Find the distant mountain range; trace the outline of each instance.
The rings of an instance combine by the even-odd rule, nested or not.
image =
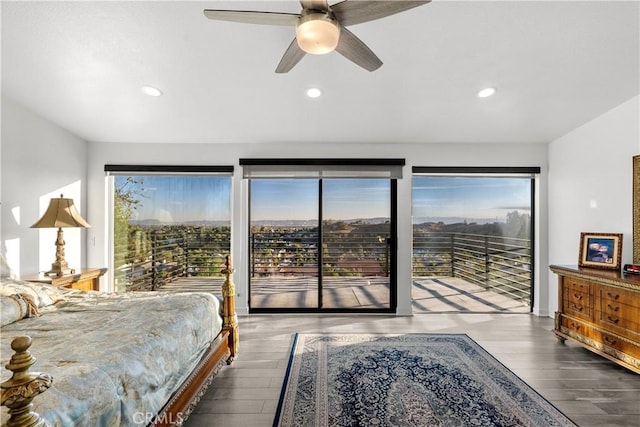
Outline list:
[[[466,223],[489,224],[499,222],[505,222],[505,219],[491,218],[475,218],[453,217],[415,217],[412,224],[435,223],[441,222],[445,224]],[[213,221],[205,220],[168,223],[153,219],[144,219],[142,220],[131,220],[130,224],[143,226],[172,225],[205,226],[213,227],[216,226],[227,226],[230,224],[226,221]],[[312,227],[317,225],[317,219],[310,220],[265,220],[253,221],[253,225],[260,226],[289,227]],[[389,221],[389,218],[383,217],[376,217],[374,218],[361,218],[338,220],[329,220],[336,222],[341,221],[347,223],[361,222],[371,224],[381,224]]]
[[[317,225],[317,220],[260,220],[251,222],[253,225],[264,226],[276,226],[281,227],[285,226],[306,227],[312,227]],[[327,221],[336,222],[352,223],[359,222],[370,224],[382,224],[390,220],[389,218],[383,217],[377,217],[373,218],[340,219],[339,220],[331,219],[327,219]]]
[[[209,221],[207,220],[165,223],[155,219],[144,219],[142,220],[129,220],[130,224],[135,225],[147,226],[162,225],[178,225],[201,226],[219,226],[230,225],[225,221]],[[253,225],[262,226],[287,227],[312,227],[317,225],[317,220],[261,220],[252,222]],[[336,222],[341,221],[347,223],[362,222],[370,224],[379,224],[384,223],[389,220],[388,218],[380,217],[366,219],[362,218],[341,220],[329,220]]]
[[[203,220],[180,222],[162,222],[156,219],[144,219],[140,220],[130,220],[129,223],[133,225],[149,226],[160,225],[164,225],[168,226],[173,225],[204,226],[228,226],[230,222],[226,221],[213,221]]]

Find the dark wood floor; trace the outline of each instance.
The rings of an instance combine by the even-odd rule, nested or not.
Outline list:
[[[535,317],[529,314],[506,314],[502,313],[478,314],[437,313],[433,314],[418,314],[408,317],[364,315],[340,316],[318,315],[253,315],[240,317],[240,354],[232,365],[223,369],[186,423],[185,427],[209,427],[214,425],[259,427],[272,425],[285,372],[294,332],[379,333],[466,333],[580,426],[640,426],[640,376],[624,369],[572,343],[559,343],[550,331],[553,325],[552,319]]]

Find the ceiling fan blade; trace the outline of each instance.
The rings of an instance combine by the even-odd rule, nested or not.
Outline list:
[[[290,71],[306,54],[298,45],[296,38],[295,37],[285,52],[282,58],[275,71],[277,73],[286,73]]]
[[[300,0],[300,2],[304,10],[305,9],[318,10],[327,11],[329,8],[327,1],[328,0]]]
[[[346,58],[365,69],[369,71],[373,71],[377,69],[382,65],[382,61],[357,37],[346,28],[342,27],[338,44],[335,50]]]
[[[248,11],[222,10],[215,10],[205,9],[204,14],[207,18],[215,20],[244,23],[269,25],[296,26],[299,14],[282,13],[272,12]]]
[[[331,8],[336,18],[342,26],[354,25],[374,20],[388,16],[413,8],[429,3],[431,0],[417,0],[413,1],[397,0],[346,0],[331,6]]]

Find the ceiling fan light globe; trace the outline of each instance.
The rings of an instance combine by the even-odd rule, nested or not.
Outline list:
[[[322,13],[313,13],[301,17],[298,22],[296,29],[296,39],[299,47],[306,53],[319,55],[328,53],[334,50],[338,44],[340,33],[340,28],[338,24],[326,14]]]

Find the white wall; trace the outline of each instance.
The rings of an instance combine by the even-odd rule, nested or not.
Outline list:
[[[632,259],[632,157],[640,153],[640,96],[632,99],[549,144],[549,264],[561,264],[576,265],[578,261],[580,232],[608,232],[623,233],[623,246],[622,263],[630,263]],[[557,278],[549,272],[550,293],[549,306],[552,310],[557,310]]]
[[[82,215],[91,223],[92,218],[85,216],[87,155],[87,143],[56,125],[41,118],[3,95],[2,99],[1,166],[1,202],[0,251],[17,274],[28,274],[49,270],[55,258],[56,229],[29,229],[45,211],[51,197],[59,197],[61,193],[74,199],[74,203]],[[66,245],[66,258],[71,268],[85,267],[84,233],[81,229],[63,229]]]
[[[410,286],[411,282],[411,166],[541,166],[538,205],[541,213],[537,219],[539,240],[536,244],[539,259],[536,275],[534,313],[541,315],[548,315],[546,237],[547,233],[546,214],[547,210],[546,197],[547,146],[543,144],[512,145],[490,144],[366,144],[330,144],[319,142],[315,144],[148,144],[92,143],[89,150],[88,177],[90,198],[87,212],[94,226],[89,232],[88,262],[95,266],[108,264],[108,227],[106,222],[107,192],[104,170],[104,164],[191,164],[235,165],[232,234],[232,253],[236,270],[234,277],[238,294],[237,307],[239,313],[247,313],[246,295],[247,243],[243,236],[247,236],[246,186],[241,177],[241,169],[238,165],[238,158],[300,157],[349,158],[405,158],[407,162],[404,172],[404,178],[398,182],[398,314],[411,314]]]

